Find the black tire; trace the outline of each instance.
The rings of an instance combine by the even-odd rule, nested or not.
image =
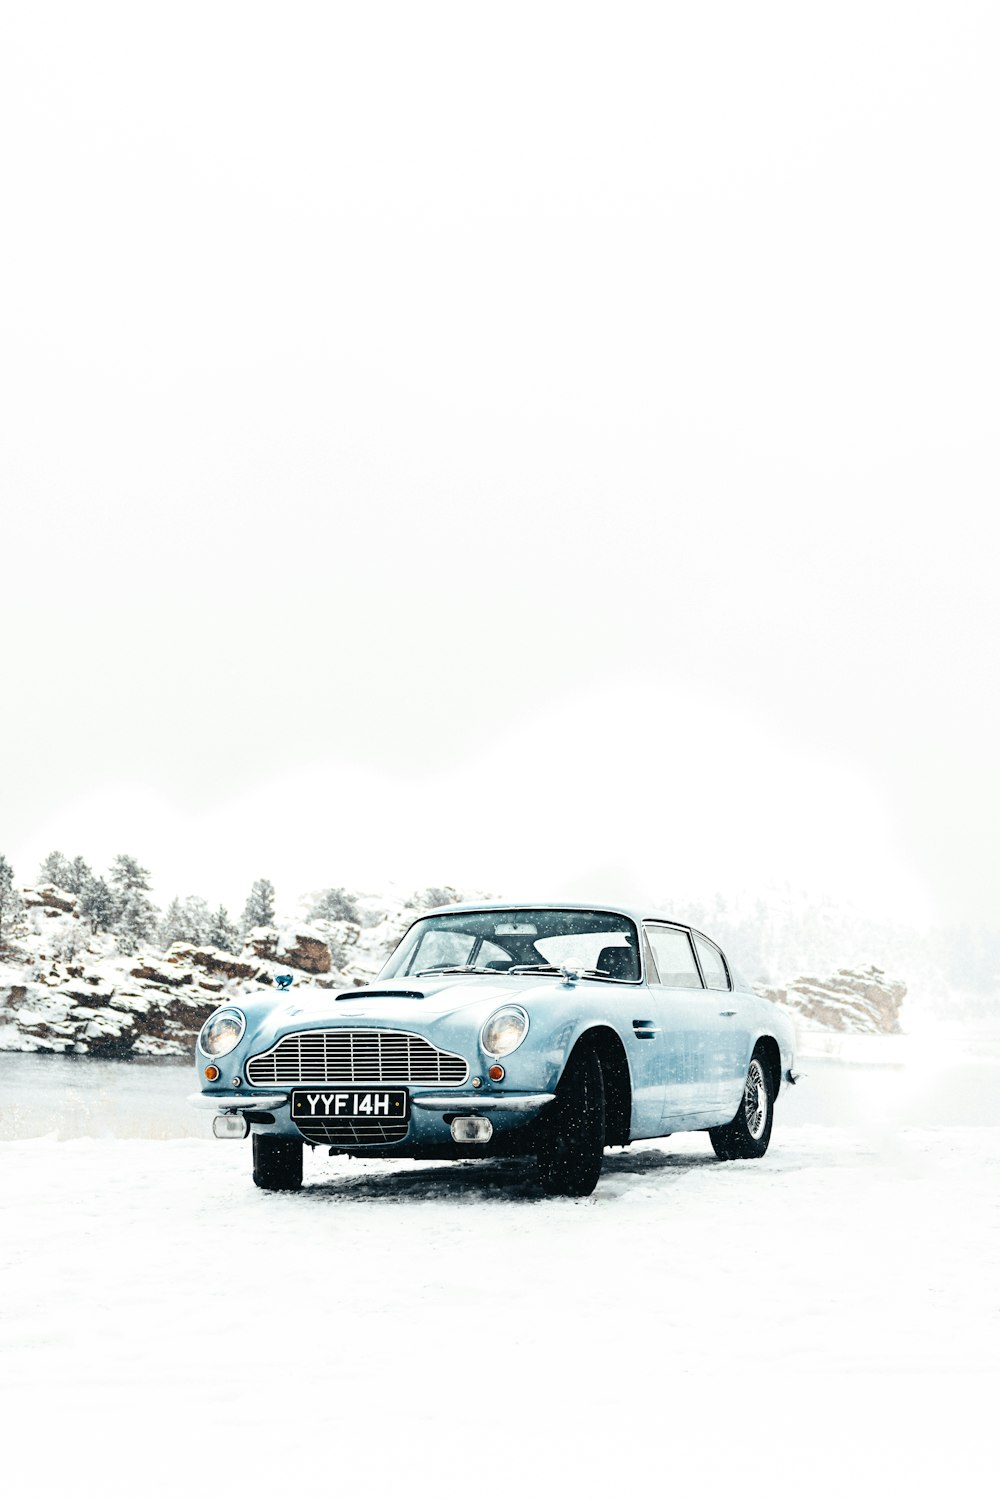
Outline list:
[[[253,1181],[258,1188],[274,1191],[297,1191],[302,1187],[303,1167],[303,1148],[301,1142],[272,1135],[255,1134],[252,1139],[253,1151]]]
[[[762,1157],[767,1152],[773,1121],[774,1095],[774,1083],[767,1060],[760,1051],[755,1051],[749,1066],[743,1094],[735,1117],[729,1124],[709,1131],[710,1139],[716,1155],[720,1160],[750,1159]]]
[[[554,1195],[586,1196],[594,1191],[601,1173],[606,1130],[604,1077],[599,1058],[592,1047],[581,1045],[572,1053],[557,1087],[557,1097],[542,1127],[543,1132],[538,1152],[538,1180],[544,1191]]]

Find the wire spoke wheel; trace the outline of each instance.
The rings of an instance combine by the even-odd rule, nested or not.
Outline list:
[[[754,1058],[751,1062],[746,1081],[743,1104],[748,1132],[753,1140],[761,1140],[767,1119],[768,1094],[767,1083],[763,1069],[758,1059]]]
[[[715,1154],[725,1161],[759,1158],[768,1150],[773,1119],[773,1105],[778,1083],[775,1067],[762,1049],[758,1048],[751,1057],[739,1106],[734,1117],[728,1124],[709,1129],[709,1134]]]

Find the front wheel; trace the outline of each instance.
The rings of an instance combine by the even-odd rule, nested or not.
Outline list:
[[[545,1192],[566,1196],[586,1196],[593,1192],[600,1175],[605,1141],[605,1094],[603,1074],[599,1058],[593,1048],[582,1045],[571,1055],[556,1090],[556,1097],[544,1126],[538,1154],[538,1179]]]
[[[754,1053],[749,1066],[743,1096],[735,1117],[729,1124],[709,1131],[710,1139],[716,1156],[723,1160],[762,1158],[768,1148],[773,1118],[773,1096],[768,1067],[760,1054]]]
[[[303,1150],[301,1142],[279,1136],[255,1134],[252,1139],[253,1151],[253,1181],[258,1188],[275,1191],[295,1191],[301,1188],[303,1173]]]

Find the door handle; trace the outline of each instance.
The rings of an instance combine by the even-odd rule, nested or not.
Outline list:
[[[731,1017],[736,1015],[736,1010],[732,1009],[727,1009],[719,1012],[720,1016],[727,1017]]]

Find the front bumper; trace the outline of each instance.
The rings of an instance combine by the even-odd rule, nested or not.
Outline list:
[[[456,1116],[488,1114],[494,1129],[489,1154],[517,1154],[525,1148],[526,1132],[531,1129],[535,1117],[556,1098],[553,1092],[463,1090],[416,1092],[411,1088],[409,1127],[404,1138],[389,1142],[354,1143],[333,1148],[348,1150],[351,1155],[426,1156],[482,1155],[484,1147],[474,1146],[460,1150],[451,1135],[451,1122]],[[290,1091],[278,1093],[239,1094],[204,1091],[187,1096],[193,1107],[212,1110],[221,1115],[250,1114],[253,1131],[319,1144],[304,1134],[290,1118]]]

